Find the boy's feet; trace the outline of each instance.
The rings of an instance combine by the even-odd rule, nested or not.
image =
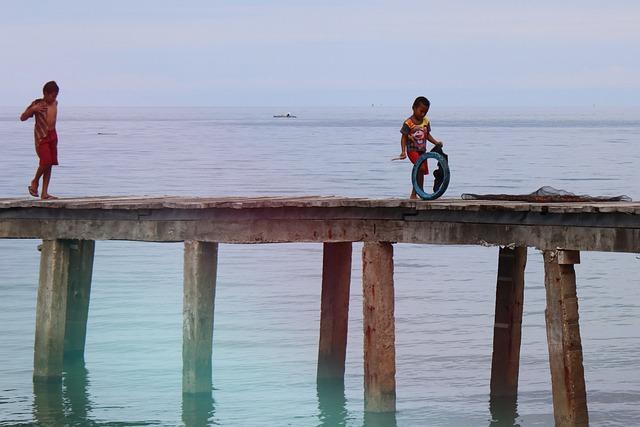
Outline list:
[[[30,195],[34,197],[38,197],[39,196],[37,186],[34,187],[32,183],[31,185],[28,186],[28,191]]]
[[[41,197],[42,200],[51,200],[58,199],[58,198],[52,195],[48,194],[43,194]]]

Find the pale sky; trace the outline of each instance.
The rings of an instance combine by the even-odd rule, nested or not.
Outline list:
[[[406,105],[406,100],[422,94],[445,106],[565,106],[591,105],[640,106],[640,0],[526,1],[388,1],[384,0],[262,1],[253,0],[172,2],[160,0],[59,1],[5,1],[0,8],[0,106],[22,106],[39,94],[44,81],[55,79],[61,87],[61,99],[68,106],[280,106]]]

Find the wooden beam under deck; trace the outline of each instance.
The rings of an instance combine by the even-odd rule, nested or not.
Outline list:
[[[496,202],[447,199],[428,202],[403,199],[362,199],[327,197],[214,198],[177,198],[112,197],[106,198],[62,199],[51,201],[27,199],[0,199],[0,238],[66,239],[85,240],[124,240],[165,242],[196,241],[224,243],[335,242],[372,242],[385,241],[403,243],[484,245],[535,247],[544,250],[556,249],[628,252],[640,253],[640,202],[550,203]]]

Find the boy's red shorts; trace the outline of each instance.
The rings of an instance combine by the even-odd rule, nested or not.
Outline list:
[[[419,158],[425,152],[409,151],[407,154],[410,160],[413,164],[415,164]],[[423,162],[420,168],[420,172],[424,175],[428,175],[429,172],[427,162]]]
[[[36,152],[39,158],[39,166],[44,167],[55,165],[58,165],[57,152],[57,144],[58,140],[56,130],[51,130],[40,142],[36,147]]]

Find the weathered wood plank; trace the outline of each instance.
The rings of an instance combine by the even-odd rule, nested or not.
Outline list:
[[[492,398],[517,397],[519,370],[521,335],[524,293],[524,275],[527,257],[527,247],[518,247],[513,249],[507,248],[500,248],[499,253],[498,273],[496,293],[492,364],[491,373],[490,394]]]
[[[317,377],[318,381],[340,381],[344,378],[348,323],[348,316],[352,259],[352,242],[340,242],[338,243],[324,243],[321,303],[321,312]]]
[[[565,249],[629,252],[640,252],[640,204],[626,202],[562,204],[455,200],[445,199],[432,202],[397,199],[376,200],[332,197],[191,198],[168,197],[119,197],[42,201],[31,199],[6,199],[0,202],[0,238],[36,238],[47,239],[177,241],[193,240],[232,243],[320,242],[359,241],[388,241],[408,243],[528,246],[547,250],[561,247]],[[602,212],[606,206],[610,212]]]
[[[571,265],[580,264],[580,252],[573,250],[558,250],[557,253],[557,263],[560,265]]]
[[[363,299],[364,341],[364,380],[365,412],[392,412],[396,411],[395,366],[395,331],[394,308],[393,253],[393,247],[391,243],[381,242],[368,242],[363,245],[362,257],[363,261]]]
[[[575,271],[573,265],[565,261],[572,259],[579,259],[577,254],[569,254],[559,255],[559,251],[544,251],[545,283],[547,306],[545,314],[551,374],[554,412],[555,423],[556,427],[585,427],[589,425],[580,333],[579,329]],[[565,260],[562,265],[559,260]]]
[[[434,201],[426,201],[402,199],[380,199],[348,198],[333,196],[304,196],[236,197],[220,197],[216,198],[204,197],[150,196],[102,196],[98,197],[70,198],[45,201],[28,198],[13,199],[9,198],[0,199],[0,209],[36,207],[47,208],[83,209],[88,207],[107,209],[128,209],[199,208],[217,208],[228,207],[237,209],[295,207],[312,207],[335,208],[345,207],[376,208],[409,208],[417,210],[443,210],[450,211],[457,210],[480,211],[529,211],[565,213],[602,212],[617,212],[631,214],[639,214],[640,202],[593,202],[559,203],[537,203],[509,201],[466,200],[445,198]]]
[[[358,220],[354,219],[316,220],[267,219],[154,221],[141,219],[137,220],[64,220],[20,219],[0,220],[0,238],[107,240],[124,240],[162,242],[181,242],[187,240],[250,244],[255,243],[369,241],[391,241],[401,243],[522,246],[536,247],[543,250],[561,247],[576,250],[640,253],[640,229],[623,228],[501,224],[388,220]]]

